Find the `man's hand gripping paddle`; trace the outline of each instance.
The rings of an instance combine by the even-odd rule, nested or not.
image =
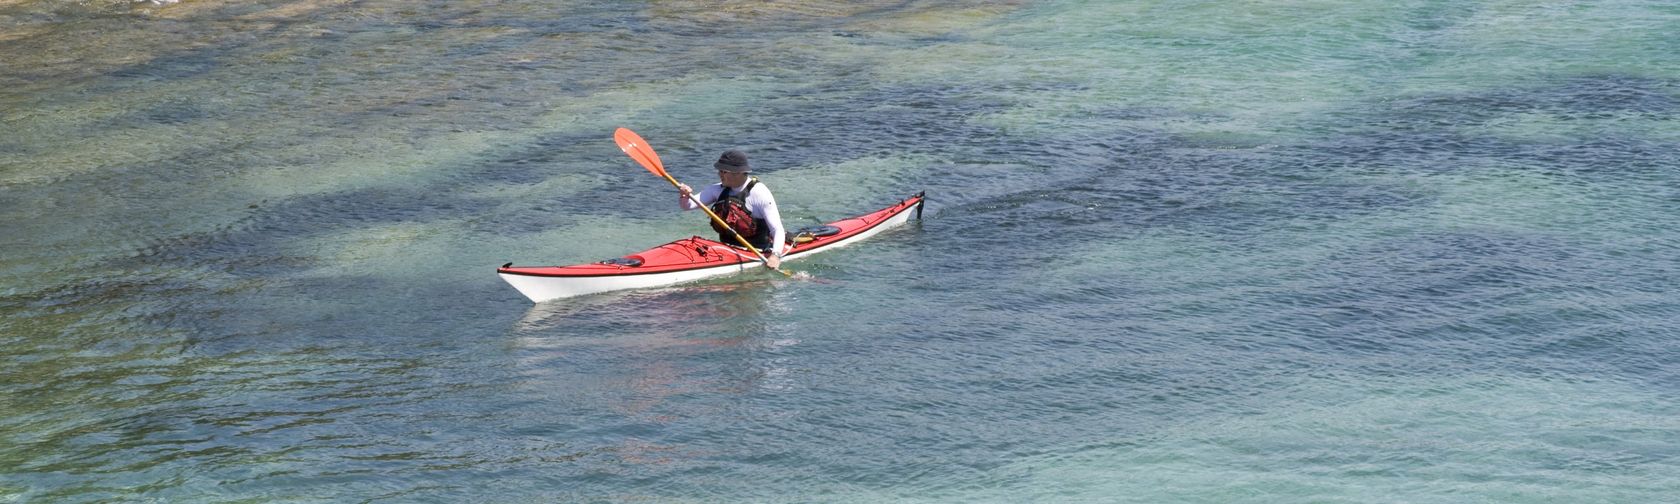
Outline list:
[[[663,178],[675,187],[680,187],[679,182],[666,172],[657,154],[642,137],[629,129],[620,127],[614,132],[614,138],[621,150],[647,170]],[[725,224],[723,220],[710,209],[700,202],[696,194],[690,193],[689,197],[714,221],[723,227],[729,229],[734,238],[761,261],[767,264],[768,260],[739,233]],[[776,267],[777,272],[789,277],[793,275]]]

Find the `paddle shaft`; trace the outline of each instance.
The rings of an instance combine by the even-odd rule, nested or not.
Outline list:
[[[768,263],[768,259],[754,246],[737,231],[726,223],[714,212],[700,201],[697,195],[691,192],[688,197],[715,222],[724,228],[729,230],[732,236],[747,249],[751,251],[761,261]],[[661,173],[665,179],[675,187],[681,187],[681,184],[667,173]],[[771,268],[785,276],[791,277],[792,274],[778,268]]]

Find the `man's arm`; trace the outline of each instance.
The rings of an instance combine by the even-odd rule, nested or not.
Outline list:
[[[769,229],[767,230],[771,235],[773,252],[778,256],[786,253],[785,230],[773,194],[765,188],[756,188],[752,196],[760,197],[760,211]],[[759,194],[760,189],[765,191]]]
[[[682,210],[691,210],[698,209],[716,199],[721,192],[721,186],[715,185],[706,187],[699,194],[700,203],[696,203],[692,197],[692,189],[688,185],[679,183],[678,188],[680,197],[679,206]]]

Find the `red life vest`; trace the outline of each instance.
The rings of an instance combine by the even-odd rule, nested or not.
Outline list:
[[[764,219],[753,217],[747,207],[745,201],[748,195],[759,181],[754,177],[739,194],[731,194],[731,188],[724,187],[717,200],[712,204],[711,209],[727,226],[721,225],[715,221],[711,222],[712,227],[720,236],[720,241],[727,243],[734,243],[733,234],[729,231],[732,229],[758,248],[764,248],[769,240],[760,238],[761,231],[765,230],[768,226]]]

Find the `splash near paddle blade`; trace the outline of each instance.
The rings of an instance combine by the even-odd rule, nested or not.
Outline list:
[[[614,136],[615,141],[621,150],[646,169],[655,174],[663,177],[667,175],[657,154],[640,135],[626,128],[620,127],[615,131]]]

